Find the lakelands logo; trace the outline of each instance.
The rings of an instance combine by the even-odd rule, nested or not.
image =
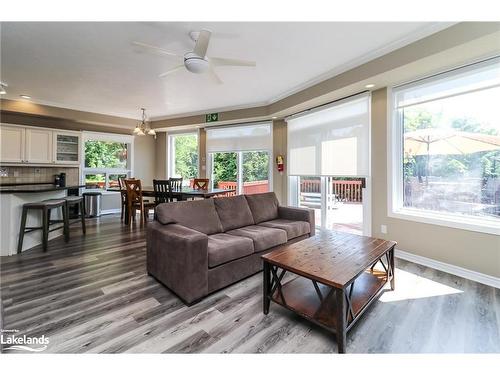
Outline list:
[[[0,337],[0,342],[1,346],[8,345],[2,348],[2,349],[6,351],[18,351],[41,352],[46,350],[49,343],[49,338],[44,335],[38,337],[34,337],[23,335],[15,335],[20,331],[16,330],[1,330]]]

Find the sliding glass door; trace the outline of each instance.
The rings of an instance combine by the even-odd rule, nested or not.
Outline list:
[[[267,151],[244,151],[242,152],[218,152],[210,154],[211,164],[211,179],[213,188],[231,189],[235,189],[235,193],[230,195],[243,194],[255,194],[270,191],[270,153]]]
[[[315,209],[316,225],[322,228],[339,230],[361,234],[370,234],[369,209],[369,193],[370,157],[370,95],[363,94],[335,102],[330,105],[297,115],[287,120],[289,175],[289,204],[302,207]]]
[[[235,192],[229,194],[253,194],[265,192],[272,190],[271,176],[272,134],[271,123],[256,123],[252,124],[238,125],[224,127],[206,128],[207,170],[213,188],[234,189]]]

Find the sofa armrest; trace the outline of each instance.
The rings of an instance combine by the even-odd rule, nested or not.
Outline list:
[[[147,271],[189,304],[208,294],[208,236],[195,230],[176,224],[164,225],[156,221],[147,224]]]
[[[310,225],[310,236],[315,236],[315,214],[313,209],[293,207],[289,207],[279,206],[278,209],[278,216],[280,219],[284,219],[300,221],[307,221]]]

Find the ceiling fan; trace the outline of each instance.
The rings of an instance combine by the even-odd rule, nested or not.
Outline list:
[[[200,31],[194,31],[190,33],[190,37],[196,43],[193,51],[185,53],[183,56],[163,49],[159,47],[136,41],[132,42],[132,44],[158,54],[166,56],[170,56],[183,59],[183,64],[175,67],[159,75],[160,79],[169,75],[185,68],[192,73],[199,74],[206,73],[215,83],[219,84],[223,83],[215,71],[213,67],[226,66],[240,66],[255,67],[257,62],[237,59],[214,57],[208,57],[206,54],[212,33],[208,30],[202,30]]]

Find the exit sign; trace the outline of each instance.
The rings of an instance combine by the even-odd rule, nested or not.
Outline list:
[[[217,113],[212,113],[210,114],[206,114],[206,122],[215,122],[219,120],[219,114]]]

